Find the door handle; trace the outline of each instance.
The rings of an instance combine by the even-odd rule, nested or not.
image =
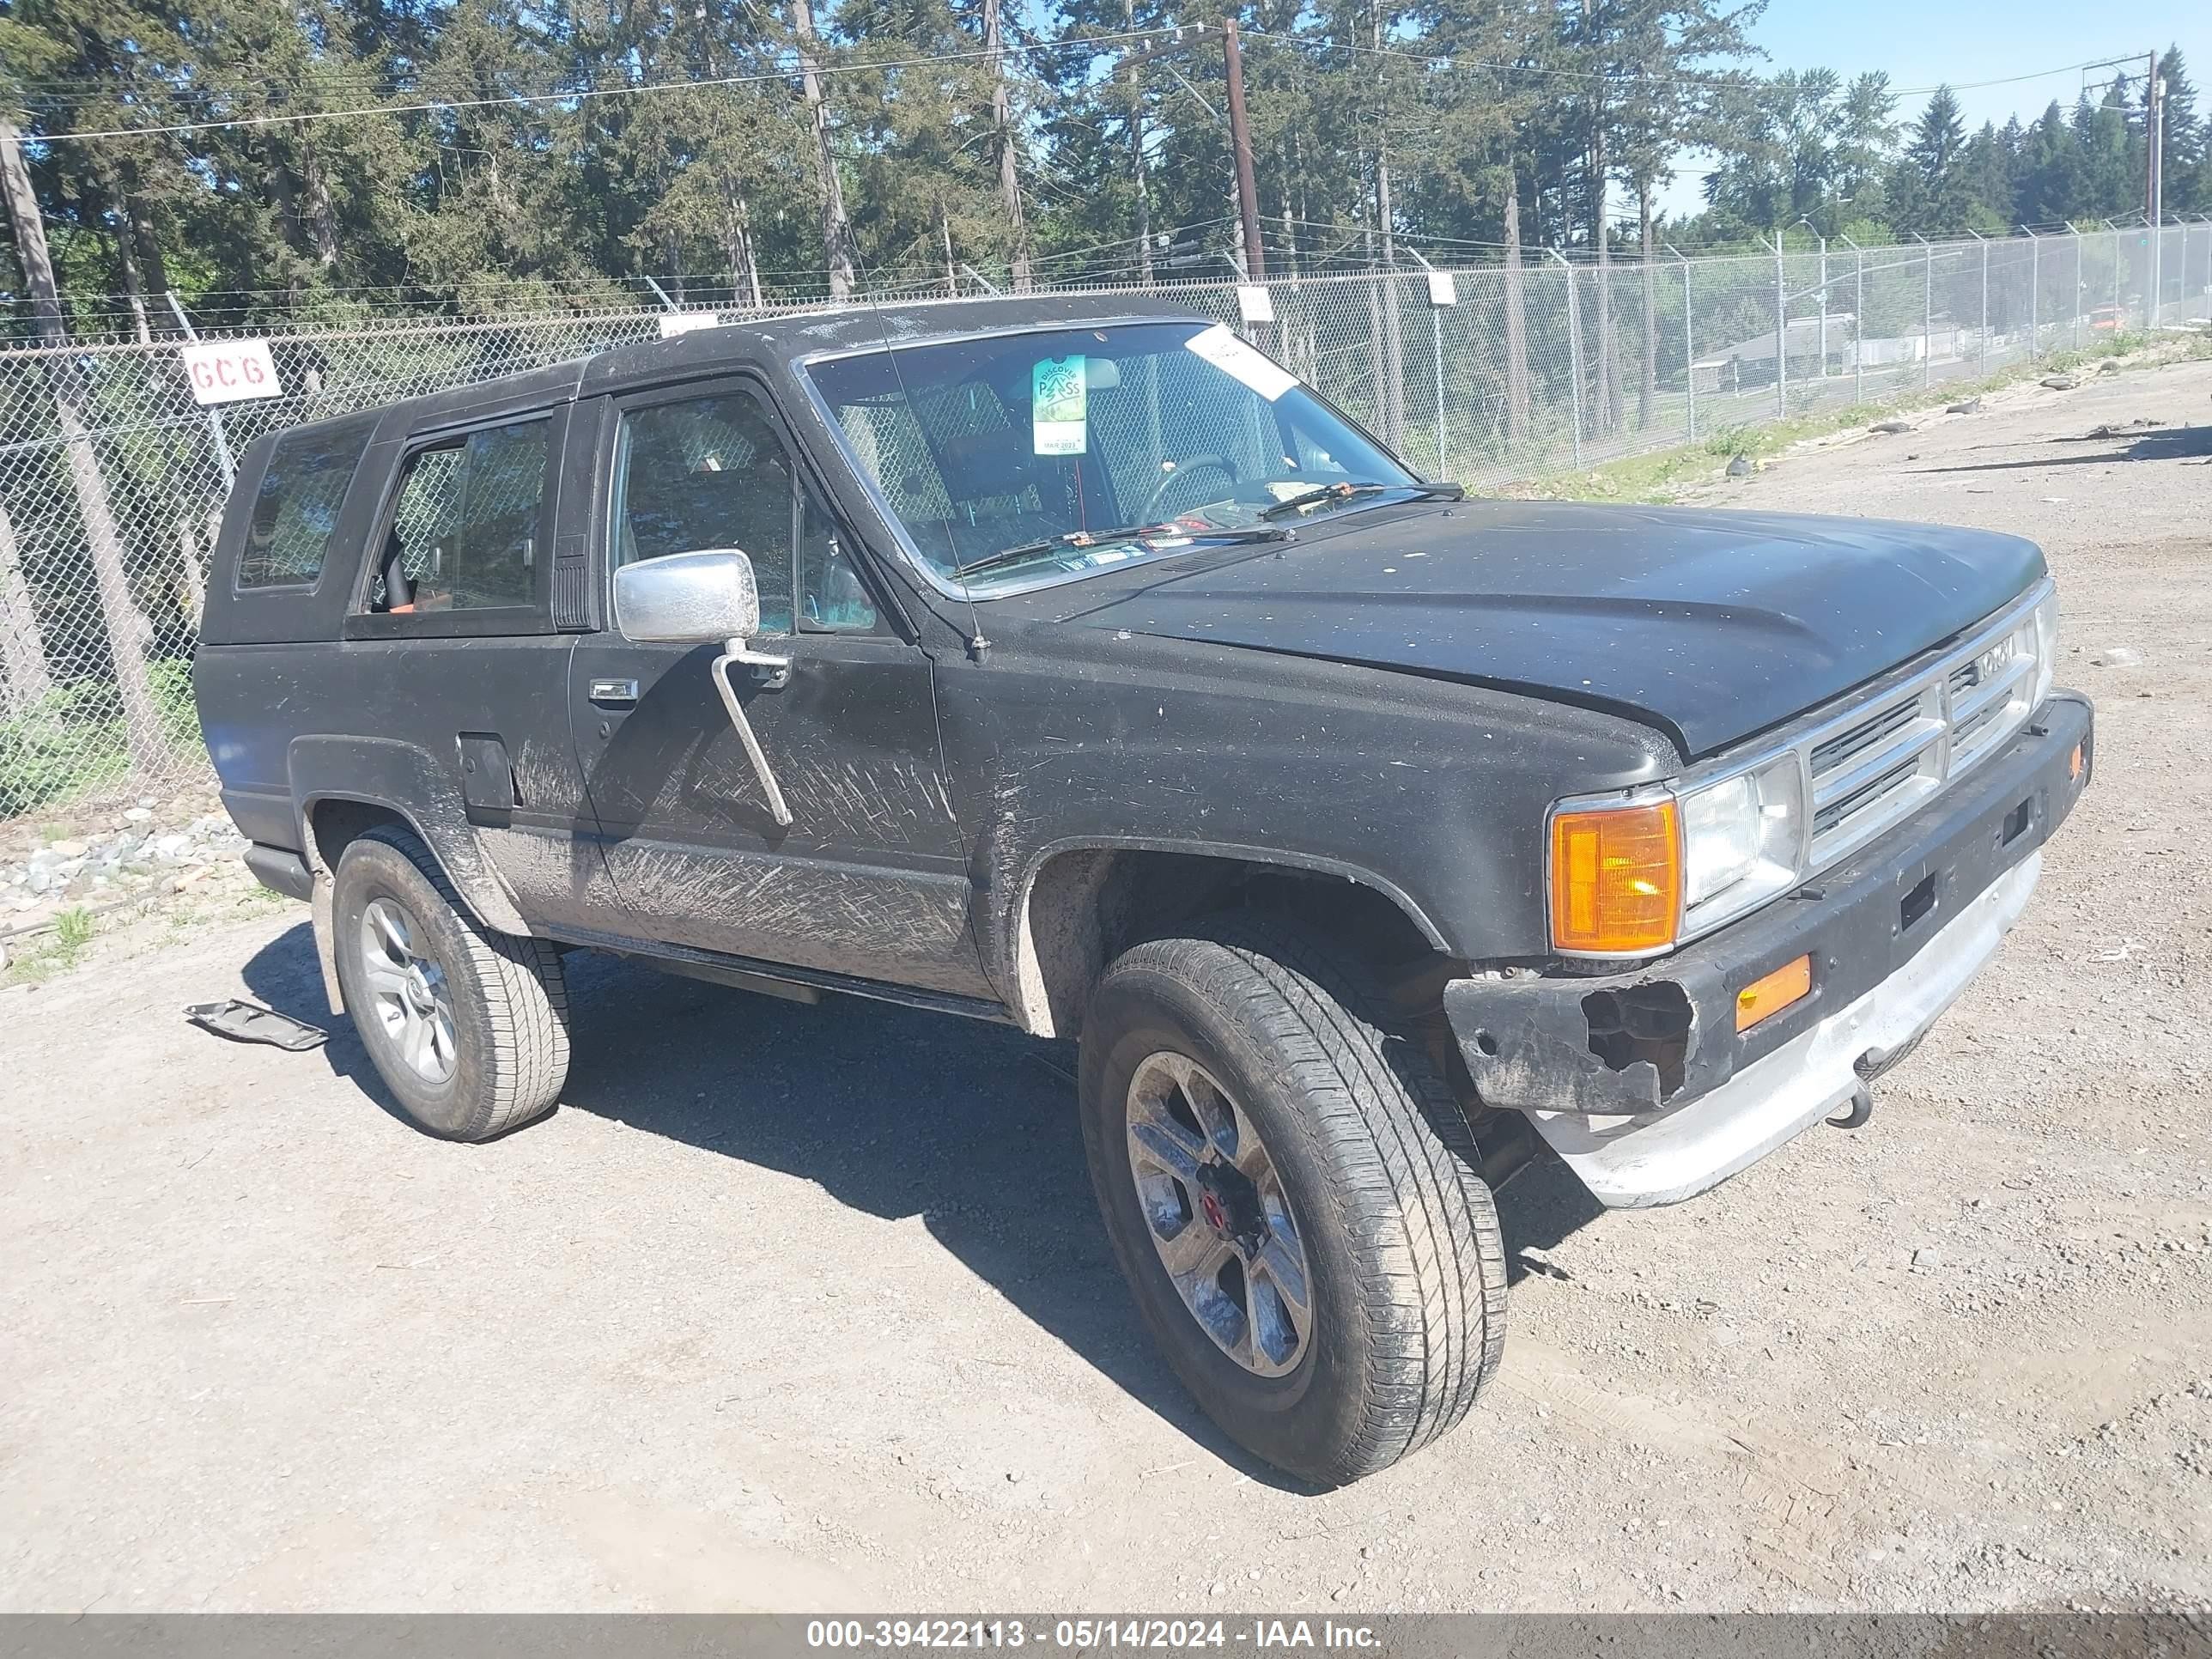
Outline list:
[[[593,702],[615,703],[634,703],[639,700],[640,683],[635,678],[593,678],[589,683],[587,698]]]

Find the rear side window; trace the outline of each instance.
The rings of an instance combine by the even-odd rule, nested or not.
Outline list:
[[[402,615],[530,606],[536,602],[538,544],[541,530],[550,422],[538,419],[471,434],[455,444],[419,451],[407,460],[389,533],[371,586],[370,610]]]
[[[240,558],[236,582],[240,590],[314,584],[319,580],[344,498],[374,421],[365,416],[320,428],[295,430],[279,438],[262,477]]]

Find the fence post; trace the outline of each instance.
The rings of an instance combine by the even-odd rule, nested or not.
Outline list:
[[[220,406],[210,405],[205,410],[216,459],[227,489],[235,483],[235,469]],[[182,331],[189,341],[197,342],[200,337],[173,288],[165,290],[165,297]]]
[[[1686,411],[1688,441],[1693,443],[1696,440],[1695,365],[1691,263],[1669,244],[1662,244],[1681,264],[1684,294],[1684,319]]]
[[[1571,366],[1571,399],[1573,413],[1573,459],[1577,468],[1583,463],[1583,425],[1581,362],[1577,302],[1575,289],[1573,268],[1557,249],[1547,248],[1547,255],[1559,264],[1565,275]]]
[[[1777,304],[1776,342],[1777,345],[1777,417],[1786,416],[1786,319],[1787,304],[1783,258],[1783,234],[1778,229],[1773,245],[1775,258],[1775,294]]]
[[[1987,377],[1989,371],[1991,336],[1989,306],[1989,240],[1974,232],[1980,245],[1981,322],[1981,369],[1984,378]]]
[[[1434,400],[1436,424],[1437,477],[1440,481],[1448,476],[1446,456],[1446,410],[1443,384],[1441,335],[1442,308],[1432,289],[1429,309],[1431,316]],[[1436,268],[1417,249],[1407,250],[1425,272],[1433,274]]]
[[[1921,242],[1923,248],[1923,392],[1932,386],[1932,248],[1924,237],[1915,232],[1910,234]]]
[[[2118,227],[2108,219],[2105,222],[2108,227],[2112,243],[2114,322],[2116,335],[2125,319],[2120,268],[2121,234]]]
[[[1838,231],[1839,239],[1854,250],[1856,258],[1853,342],[1854,372],[1854,402],[1863,404],[1864,332],[1864,250],[1847,235]]]
[[[2028,361],[2032,366],[2039,354],[2039,243],[2033,230],[2024,224],[2019,228],[2031,241],[2031,302]]]
[[[2073,343],[2075,350],[2079,351],[2081,347],[2082,316],[2085,289],[2084,278],[2084,236],[2079,229],[2069,223],[2069,228],[2075,245],[2075,295],[2073,308]]]

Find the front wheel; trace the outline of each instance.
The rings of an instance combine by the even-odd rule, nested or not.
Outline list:
[[[1322,1486],[1341,1485],[1389,1466],[1462,1420],[1502,1356],[1505,1282],[1496,1212],[1461,1109],[1423,1053],[1379,1022],[1380,1000],[1357,974],[1296,930],[1231,917],[1197,937],[1155,940],[1133,948],[1108,969],[1083,1028],[1080,1096],[1088,1164],[1110,1241],[1148,1327],[1181,1379],[1231,1438],[1279,1468]]]

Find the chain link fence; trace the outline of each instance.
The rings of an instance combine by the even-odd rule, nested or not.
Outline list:
[[[1726,449],[1738,428],[1828,408],[1879,403],[2146,328],[2212,318],[2212,221],[2190,226],[1862,249],[1845,243],[1775,255],[1533,265],[1271,280],[1272,320],[1248,322],[1238,285],[1194,283],[1139,291],[1236,327],[1375,430],[1419,469],[1475,486],[1493,486],[1690,442]],[[198,779],[206,772],[190,690],[190,665],[211,546],[236,454],[269,430],[659,337],[664,313],[640,310],[488,320],[420,318],[277,336],[270,342],[285,396],[205,410],[196,405],[175,341],[0,349],[0,820],[74,799]]]

